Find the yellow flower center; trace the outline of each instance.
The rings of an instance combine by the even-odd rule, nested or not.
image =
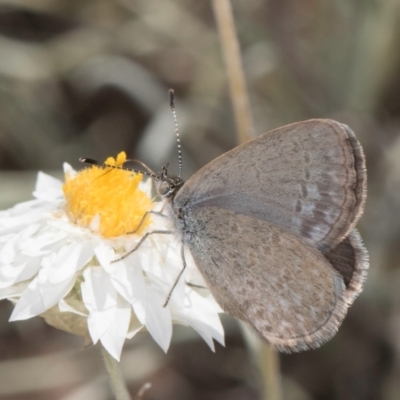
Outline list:
[[[138,187],[144,175],[109,167],[93,166],[81,171],[72,177],[67,173],[65,177],[65,182],[63,189],[67,205],[67,213],[71,221],[83,227],[89,227],[96,216],[99,220],[98,233],[105,237],[115,237],[136,231],[145,213],[152,209],[152,200]],[[112,156],[106,160],[104,164],[120,166],[126,161],[126,154],[122,152],[118,154],[116,161]],[[151,218],[147,218],[136,233],[140,234],[149,224]]]

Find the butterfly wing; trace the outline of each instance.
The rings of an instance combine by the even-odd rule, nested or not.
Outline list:
[[[334,335],[354,298],[351,285],[352,276],[346,285],[342,276],[322,253],[304,240],[265,221],[216,207],[199,207],[185,217],[185,223],[191,228],[186,242],[197,265],[207,282],[213,295],[224,310],[231,315],[247,322],[265,339],[278,350],[289,352],[318,347]],[[348,251],[349,247],[347,241],[341,250],[333,253],[332,257],[348,259],[353,264],[362,265],[361,255]]]
[[[303,238],[325,252],[332,250],[353,228],[362,212],[365,200],[366,180],[365,161],[362,149],[352,131],[346,126],[331,120],[309,120],[280,128],[267,133],[224,154],[207,165],[192,176],[179,191],[173,201],[173,208],[180,209],[186,214],[199,207],[216,207],[270,222],[275,226]]]
[[[366,279],[369,266],[368,253],[357,230],[353,229],[348,236],[333,249],[323,254],[333,267],[342,277],[346,287],[345,297],[350,306],[361,291],[365,280]]]

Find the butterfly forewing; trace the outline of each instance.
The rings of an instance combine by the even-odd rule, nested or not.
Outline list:
[[[325,250],[333,248],[347,235],[354,226],[363,206],[365,197],[365,169],[364,156],[356,138],[348,127],[331,120],[310,120],[277,129],[235,148],[208,164],[191,178],[176,195],[173,207],[189,213],[193,208],[213,206],[261,219],[303,238]]]

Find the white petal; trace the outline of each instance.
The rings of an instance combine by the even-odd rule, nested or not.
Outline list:
[[[214,352],[213,338],[223,345],[224,345],[224,331],[218,313],[220,307],[215,307],[215,300],[210,296],[204,297],[200,295],[195,291],[186,287],[187,295],[185,298],[185,307],[179,307],[171,305],[172,312],[174,321],[185,325],[189,325],[198,332]]]
[[[11,231],[15,231],[20,228],[32,224],[42,221],[48,211],[55,209],[53,206],[47,206],[46,208],[30,210],[21,214],[7,218],[2,218],[0,221],[1,227],[4,229],[1,229],[2,234],[7,233]]]
[[[169,347],[172,335],[172,324],[170,311],[168,307],[163,307],[163,303],[165,302],[165,298],[157,292],[149,289],[148,299],[145,305],[146,319],[145,323],[146,327],[159,346],[160,346],[166,353]]]
[[[57,257],[54,261],[48,278],[49,283],[57,284],[64,281],[69,278],[90,261],[94,254],[93,248],[90,244],[78,243],[74,242],[61,248],[57,255]]]
[[[112,320],[110,325],[106,332],[102,335],[100,339],[102,344],[109,353],[119,362],[122,349],[124,343],[128,332],[129,324],[131,316],[131,307],[122,297],[118,296],[116,306],[112,315],[111,316]]]
[[[21,320],[27,319],[37,315],[41,314],[59,302],[71,289],[75,281],[75,277],[73,275],[69,280],[56,284],[40,283],[40,273],[44,270],[41,270],[37,278],[33,280],[22,294],[10,317],[10,321]]]
[[[69,163],[65,162],[63,164],[63,168],[64,174],[70,174],[68,175],[72,178],[76,176],[77,174],[77,173],[74,169]]]
[[[0,234],[0,247],[1,249],[2,245],[6,243],[14,237],[15,233],[9,233],[5,234]]]
[[[0,300],[7,299],[11,299],[20,297],[24,290],[25,290],[29,283],[28,281],[25,281],[3,289],[0,289]]]
[[[111,277],[114,286],[120,295],[128,301],[132,306],[139,321],[144,325],[146,318],[146,311],[145,306],[148,296],[147,286],[140,265],[136,263],[132,263],[132,260],[136,257],[132,255],[127,258],[115,263],[115,270]]]
[[[0,263],[3,264],[9,264],[13,262],[17,251],[16,247],[16,243],[18,239],[18,235],[15,235],[14,237],[10,239],[7,243],[4,244],[0,251]]]
[[[69,276],[63,281],[55,283],[51,282],[48,280],[44,282],[41,276],[42,274],[48,277],[52,276],[45,269],[41,269],[38,274],[40,285],[39,287],[43,303],[46,310],[50,308],[55,305],[70,292],[75,282],[76,276],[75,274]]]
[[[12,265],[5,265],[0,267],[0,288],[5,288],[12,285],[22,281],[30,279],[37,274],[38,270],[39,272],[41,258],[29,258],[20,256],[20,258],[25,260],[18,262],[16,262]]]
[[[44,255],[48,254],[52,252],[56,252],[61,246],[67,243],[68,233],[61,231],[55,232],[51,230],[49,231],[44,230],[43,232],[33,237],[27,238],[21,245],[20,249],[22,253],[26,255],[31,257],[35,257]]]
[[[115,255],[115,253],[114,249],[109,245],[103,242],[98,243],[94,248],[94,252],[98,261],[105,271],[110,274],[114,272],[117,267],[115,263],[112,262],[119,257]]]
[[[152,194],[153,184],[153,180],[151,179],[144,179],[146,180],[141,180],[139,184],[139,189],[143,192],[150,198],[154,197],[153,196]]]
[[[48,202],[40,200],[34,199],[26,201],[19,203],[18,203],[8,210],[9,216],[13,216],[21,214],[28,211],[34,210],[38,210],[46,205],[48,205]]]
[[[60,311],[63,312],[68,312],[79,315],[85,317],[89,316],[88,315],[87,313],[84,313],[80,311],[72,306],[66,301],[63,299],[59,302],[58,306]]]
[[[89,225],[88,229],[89,229],[94,233],[99,233],[100,231],[100,215],[98,214],[96,214],[93,218]]]
[[[82,292],[82,296],[86,307],[89,311],[88,326],[91,337],[95,344],[99,339],[104,346],[114,358],[119,359],[121,350],[128,331],[131,312],[131,307],[117,292],[111,283],[110,276],[102,269],[98,267],[93,267],[84,271],[84,275],[85,281],[81,284]]]
[[[143,329],[143,325],[137,320],[136,319],[134,323],[132,323],[132,319],[131,318],[129,329],[127,335],[125,336],[129,339],[133,338],[135,335]]]
[[[215,352],[215,348],[213,338],[209,331],[209,326],[206,325],[199,321],[195,320],[193,320],[190,325],[194,329],[195,329],[207,344],[213,352]]]
[[[83,273],[84,281],[81,286],[82,297],[85,305],[89,312],[88,326],[90,334],[95,344],[108,328],[111,322],[110,317],[112,310],[116,303],[116,292],[112,286],[108,275],[99,267],[87,268]]]
[[[35,224],[28,225],[26,228],[21,231],[20,236],[22,240],[20,241],[22,242],[20,246],[20,248],[23,248],[23,244],[25,243],[25,240],[37,234],[43,226],[43,221],[42,221]]]
[[[214,351],[214,346],[209,344],[210,340],[212,343],[212,339],[214,339],[222,345],[225,345],[224,334],[224,330],[219,318],[212,321],[211,315],[210,317],[210,321],[205,322],[198,318],[192,318],[190,325],[200,334]],[[210,338],[208,340],[205,338]]]
[[[49,201],[58,199],[63,196],[62,187],[62,182],[59,180],[49,175],[39,171],[38,175],[34,193],[33,194],[37,199],[41,199]]]

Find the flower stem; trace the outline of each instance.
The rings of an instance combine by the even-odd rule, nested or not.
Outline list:
[[[282,400],[280,371],[279,354],[258,337],[254,333],[250,331],[248,327],[245,323],[241,322],[240,324],[245,341],[254,365],[258,368],[258,374],[257,378],[260,389],[261,400]]]
[[[102,345],[101,350],[104,363],[107,371],[111,389],[115,397],[115,400],[131,400],[131,398],[125,383],[123,379],[119,364],[105,349]]]
[[[224,55],[233,106],[234,110],[239,142],[242,143],[250,139],[254,136],[254,128],[251,113],[249,98],[246,86],[241,56],[239,43],[237,38],[231,4],[229,0],[212,0],[214,15],[218,28],[222,48]],[[258,339],[250,340],[249,335],[245,335],[255,361],[261,373],[261,387],[263,399],[267,400],[277,400],[281,399],[281,389],[278,354]]]
[[[264,398],[270,400],[280,400],[282,397],[281,390],[280,371],[279,354],[275,351],[269,346],[265,343],[261,343],[261,348],[258,357],[258,362],[261,373],[262,374]]]
[[[239,44],[236,33],[233,15],[231,5],[229,0],[212,0],[214,15],[217,25],[222,48],[224,55],[231,95],[231,100],[233,104],[239,142],[242,143],[254,137],[254,131],[248,96],[242,63]]]

